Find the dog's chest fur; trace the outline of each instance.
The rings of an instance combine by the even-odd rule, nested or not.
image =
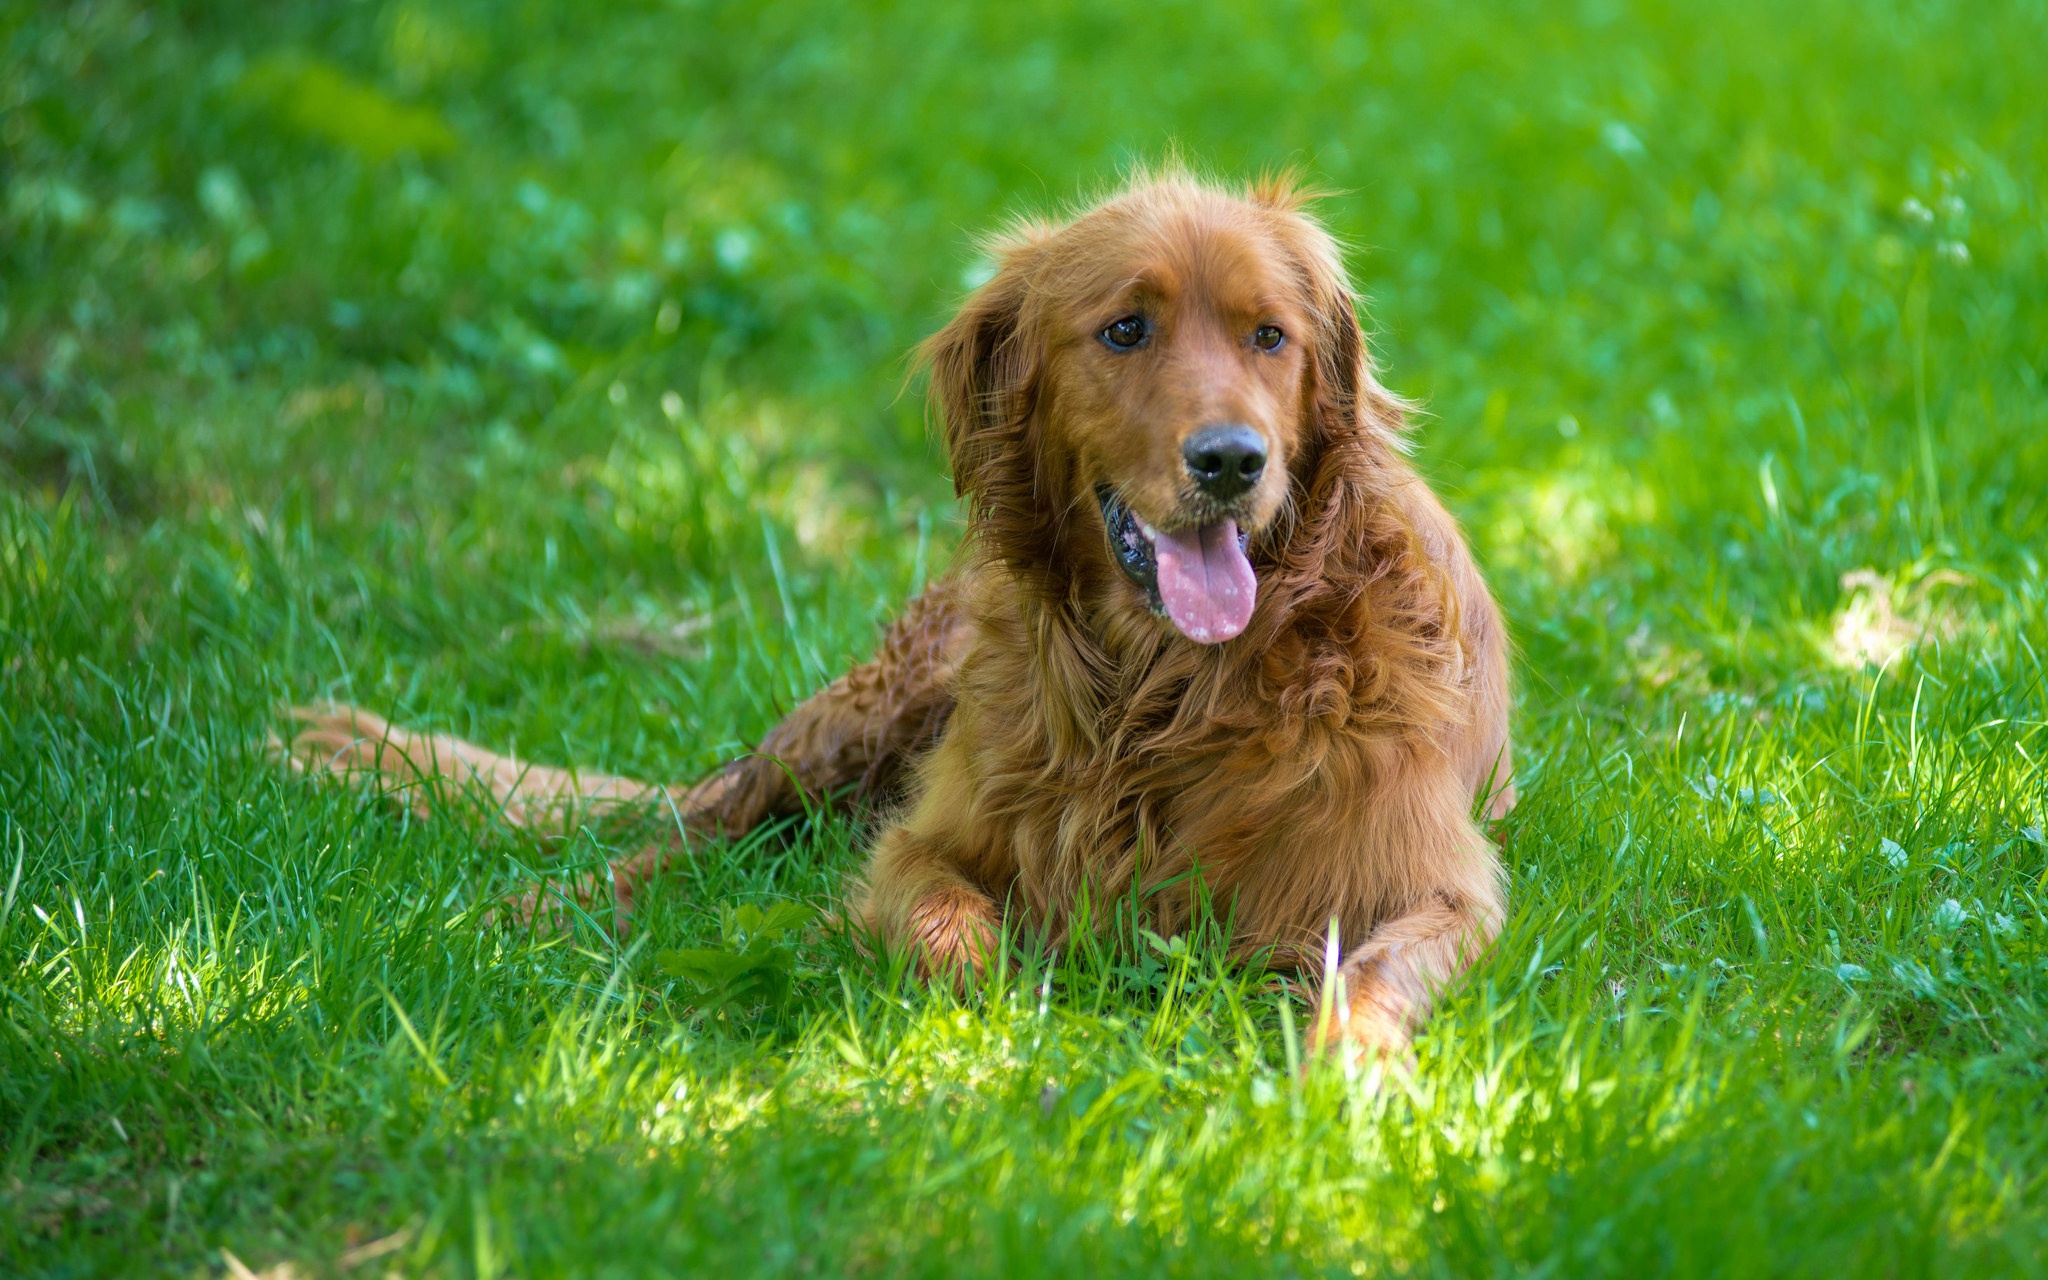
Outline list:
[[[1135,891],[1144,914],[1169,933],[1187,925],[1205,896],[1218,920],[1228,920],[1241,948],[1305,945],[1336,914],[1350,936],[1359,936],[1389,909],[1394,869],[1373,867],[1357,816],[1376,779],[1400,767],[1398,743],[1349,723],[1294,723],[1261,700],[1249,678],[1206,650],[1191,664],[1185,646],[1105,664],[1102,652],[1070,654],[1018,618],[986,626],[961,672],[960,700],[941,752],[970,767],[939,772],[973,783],[958,799],[971,814],[968,857],[989,892],[1061,931],[1074,924],[1082,906],[1099,922],[1109,900]]]

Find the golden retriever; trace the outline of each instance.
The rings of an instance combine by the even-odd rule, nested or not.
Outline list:
[[[1508,656],[1504,626],[1455,523],[1403,455],[1404,404],[1377,382],[1337,247],[1284,177],[1232,192],[1172,171],[1142,178],[1064,223],[1021,221],[990,242],[998,270],[922,350],[969,526],[956,566],[893,622],[877,655],[804,702],[748,756],[698,784],[670,789],[585,772],[535,767],[444,737],[410,734],[351,707],[302,708],[292,756],[316,770],[480,781],[516,823],[555,824],[568,804],[673,802],[685,833],[734,834],[838,789],[890,799],[849,913],[885,945],[912,948],[927,974],[980,967],[1007,911],[1058,937],[1082,898],[1138,889],[1159,933],[1179,931],[1204,890],[1234,926],[1233,947],[1318,973],[1333,926],[1343,949],[1326,1043],[1399,1053],[1442,990],[1498,933],[1505,903],[1501,859],[1479,824],[1511,807]],[[663,845],[615,863],[611,886],[620,906],[678,850]]]

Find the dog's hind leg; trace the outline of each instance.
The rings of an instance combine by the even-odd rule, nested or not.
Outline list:
[[[656,785],[592,771],[536,765],[449,736],[405,730],[362,708],[339,704],[292,707],[291,714],[300,724],[288,745],[273,739],[273,749],[301,771],[368,780],[424,817],[430,816],[434,802],[471,787],[491,800],[502,817],[514,826],[551,833],[565,832],[578,815],[591,809],[642,803],[662,797],[666,792]]]
[[[410,732],[361,709],[336,704],[292,709],[300,726],[289,744],[275,743],[278,752],[304,771],[368,779],[427,817],[441,784],[478,787],[516,827],[562,834],[591,809],[652,806],[672,812],[671,834],[612,865],[612,881],[622,905],[680,849],[683,836],[734,836],[851,787],[857,800],[887,795],[902,781],[910,764],[939,737],[952,708],[952,677],[972,635],[959,588],[943,579],[911,602],[887,630],[876,655],[801,703],[765,737],[757,750],[696,784],[668,787],[594,772],[535,765],[444,735]]]
[[[757,750],[675,795],[683,833],[733,836],[849,789],[855,802],[869,802],[895,793],[916,760],[939,739],[953,708],[953,676],[971,640],[972,628],[958,584],[942,579],[909,603],[885,633],[876,655],[801,703],[766,735]],[[623,898],[659,871],[675,849],[670,841],[613,863],[613,882]]]

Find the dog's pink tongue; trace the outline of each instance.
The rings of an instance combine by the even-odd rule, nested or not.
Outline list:
[[[1257,584],[1255,574],[1239,542],[1235,521],[1229,519],[1178,533],[1154,532],[1158,591],[1172,621],[1189,638],[1201,643],[1221,643],[1239,634],[1248,623],[1254,607]]]

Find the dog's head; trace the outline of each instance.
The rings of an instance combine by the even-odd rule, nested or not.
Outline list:
[[[1289,184],[1276,180],[1234,195],[1177,175],[1142,181],[1064,224],[1022,223],[991,244],[998,271],[926,347],[958,489],[971,500],[978,533],[1016,567],[1094,584],[1164,618],[1190,641],[1219,644],[1244,631],[1259,600],[1261,562],[1270,563],[1318,462],[1332,444],[1375,429],[1360,418],[1361,392],[1376,393],[1338,251]]]

